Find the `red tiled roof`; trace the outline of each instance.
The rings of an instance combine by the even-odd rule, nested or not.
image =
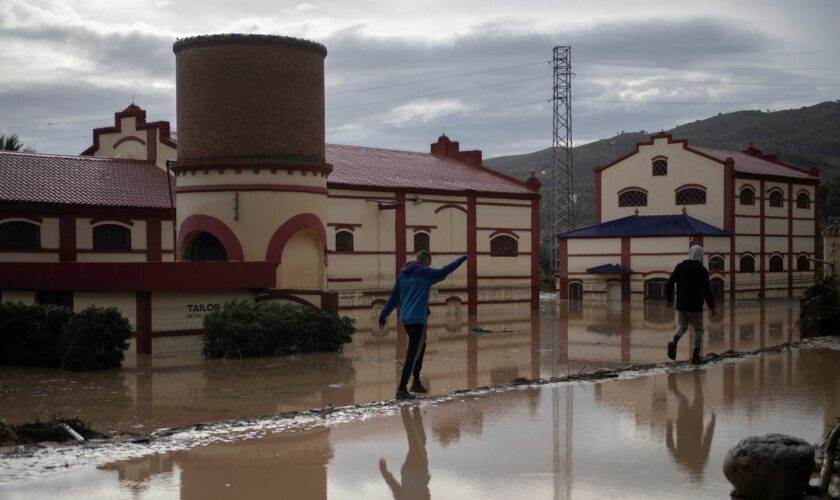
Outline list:
[[[725,151],[702,147],[690,146],[689,149],[697,151],[706,155],[711,156],[720,161],[725,161],[728,157],[733,159],[735,171],[741,173],[760,175],[766,175],[806,179],[817,179],[818,177],[804,170],[778,162],[772,161],[742,152],[730,151]]]
[[[326,161],[335,167],[328,179],[328,184],[332,186],[349,186],[357,188],[400,188],[462,192],[469,191],[481,193],[522,194],[535,194],[523,182],[483,167],[477,167],[446,157],[424,153],[353,146],[326,144]]]
[[[116,159],[105,159],[86,156],[69,156],[28,153],[0,152],[0,201],[148,208],[170,208],[166,173],[154,165],[146,162]]]

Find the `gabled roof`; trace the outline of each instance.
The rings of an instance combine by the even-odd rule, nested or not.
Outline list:
[[[629,237],[663,237],[700,235],[729,237],[730,233],[684,214],[678,215],[634,215],[558,234],[556,238],[606,238]]]
[[[821,234],[826,235],[830,235],[832,236],[840,234],[840,223],[836,222],[832,223],[821,232]]]
[[[635,145],[635,150],[604,165],[595,168],[596,173],[602,171],[639,152],[641,146],[649,146],[654,144],[656,139],[666,139],[668,144],[682,144],[683,149],[705,157],[718,163],[725,164],[729,158],[733,161],[734,171],[741,174],[799,179],[813,181],[819,181],[819,174],[816,169],[806,170],[778,161],[775,154],[766,154],[750,145],[744,152],[719,150],[703,147],[689,146],[687,139],[675,139],[668,133],[661,132],[651,135],[648,141],[640,142]]]
[[[30,153],[0,152],[0,201],[144,208],[170,208],[167,173],[149,162],[117,159],[106,159],[87,156],[67,156]]]
[[[332,188],[349,187],[359,189],[408,189],[524,195],[535,195],[537,191],[528,187],[527,183],[483,167],[474,166],[444,156],[425,153],[354,146],[326,144],[326,159],[333,167],[333,171],[328,178],[328,186]]]

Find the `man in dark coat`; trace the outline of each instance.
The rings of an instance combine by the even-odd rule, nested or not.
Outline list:
[[[669,279],[666,286],[666,296],[668,307],[672,307],[674,296],[674,290],[675,284],[677,289],[677,315],[678,327],[671,342],[667,345],[667,355],[672,360],[676,358],[677,343],[691,323],[695,334],[694,348],[691,360],[694,363],[702,363],[700,353],[703,336],[703,305],[704,299],[710,310],[710,314],[713,318],[715,314],[715,305],[707,269],[703,266],[703,248],[699,245],[693,245],[689,251],[689,258],[676,266]]]

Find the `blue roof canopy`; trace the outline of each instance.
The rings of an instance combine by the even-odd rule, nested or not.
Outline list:
[[[691,236],[697,235],[727,237],[731,236],[730,233],[685,214],[677,215],[633,215],[618,219],[557,234],[556,238],[598,238]]]
[[[632,269],[618,264],[604,264],[602,265],[586,269],[586,272],[592,274],[628,274],[632,273]]]

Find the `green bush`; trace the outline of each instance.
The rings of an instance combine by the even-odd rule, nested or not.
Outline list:
[[[263,302],[234,301],[225,303],[222,308],[207,315],[204,320],[203,354],[210,358],[231,358],[284,355],[315,351],[340,351],[344,344],[350,342],[355,331],[354,321],[347,317],[340,317],[334,313],[303,305]]]
[[[15,366],[35,366],[52,367],[60,365],[60,356],[58,345],[62,327],[74,313],[69,308],[53,306],[34,305],[28,306],[21,303],[0,303],[0,364]]]
[[[72,315],[62,329],[58,345],[58,349],[61,355],[61,368],[68,370],[101,370],[119,368],[124,358],[124,352],[129,346],[128,340],[132,332],[129,322],[116,308],[99,308],[91,306],[78,313]]]
[[[123,352],[128,346],[127,338],[132,334],[128,320],[121,316],[117,309],[88,308],[80,313],[75,313],[69,308],[40,305],[25,305],[21,303],[0,303],[0,365],[13,366],[27,366],[58,367],[70,370],[90,370],[118,368],[123,360]]]
[[[835,276],[827,276],[807,289],[803,295],[799,318],[799,328],[802,338],[830,335],[840,335],[840,291],[838,287],[840,283]]]

